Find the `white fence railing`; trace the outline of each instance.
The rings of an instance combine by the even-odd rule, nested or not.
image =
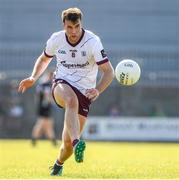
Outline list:
[[[90,117],[87,122],[86,127],[83,134],[83,138],[89,140],[97,140],[118,141],[174,141],[178,141],[179,143],[179,118],[155,118],[139,117],[129,118],[121,117],[117,118],[105,117]]]

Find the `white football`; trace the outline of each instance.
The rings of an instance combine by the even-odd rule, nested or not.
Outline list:
[[[125,60],[120,61],[117,65],[115,69],[115,74],[116,78],[121,85],[128,86],[134,85],[139,80],[141,73],[140,67],[137,62],[133,61],[135,60],[127,59],[123,59]]]

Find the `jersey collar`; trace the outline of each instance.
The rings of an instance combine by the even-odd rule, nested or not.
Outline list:
[[[80,43],[84,35],[85,31],[82,27],[82,34],[79,40],[74,44],[70,43],[70,41],[69,41],[67,36],[65,32],[66,41],[70,44],[70,45],[74,47]]]

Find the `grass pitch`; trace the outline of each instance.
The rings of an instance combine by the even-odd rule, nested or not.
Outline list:
[[[85,154],[85,161],[81,164],[76,163],[73,155],[65,164],[62,177],[51,177],[49,174],[49,166],[53,165],[57,155],[59,147],[53,147],[49,141],[39,141],[36,147],[32,147],[29,140],[0,140],[0,179],[81,179],[85,178],[94,179],[99,179],[103,178],[108,179],[173,179],[179,179],[179,144],[151,143],[119,143],[97,142],[87,142],[87,148]]]

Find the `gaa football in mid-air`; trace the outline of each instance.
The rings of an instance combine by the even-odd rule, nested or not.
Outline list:
[[[128,86],[134,85],[139,79],[141,74],[141,70],[139,65],[138,64],[138,63],[133,60],[129,59],[123,59],[125,60],[120,61],[117,65],[115,69],[115,74],[116,78],[121,85]]]

